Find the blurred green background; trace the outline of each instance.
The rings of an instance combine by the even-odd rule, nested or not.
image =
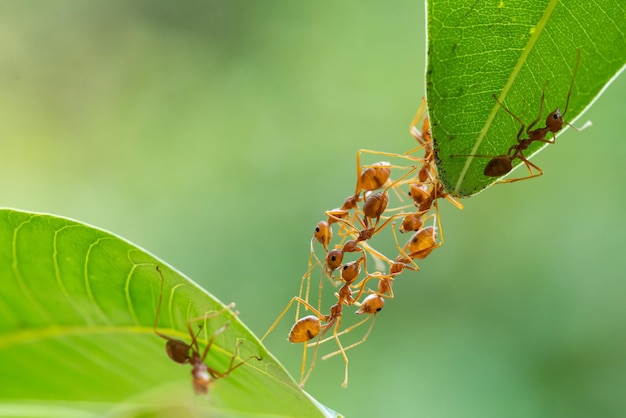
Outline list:
[[[354,156],[359,147],[402,153],[415,145],[407,129],[424,93],[425,19],[422,2],[331,2],[221,1],[143,2],[24,1],[0,3],[0,191],[0,205],[67,216],[111,230],[156,254],[207,288],[224,302],[236,301],[242,320],[261,336],[298,289],[300,277],[305,272],[312,230],[325,210],[338,206],[354,187]],[[626,153],[623,122],[626,79],[618,79],[580,121],[592,119],[593,127],[579,134],[570,130],[534,160],[547,173],[541,179],[494,187],[465,202],[464,212],[442,203],[446,244],[421,263],[422,272],[402,274],[394,286],[396,296],[381,313],[369,341],[350,353],[350,385],[342,389],[343,364],[340,358],[319,363],[306,388],[316,399],[347,416],[505,417],[617,417],[626,412],[626,288],[624,258],[626,232],[623,157]],[[295,376],[299,373],[301,347],[286,342],[290,318],[265,342]]]

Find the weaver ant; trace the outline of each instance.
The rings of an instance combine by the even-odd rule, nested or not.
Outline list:
[[[173,338],[158,331],[157,329],[162,303],[164,282],[165,280],[161,270],[158,265],[156,269],[161,277],[161,287],[154,324],[154,333],[167,341],[166,346],[166,351],[169,358],[175,362],[181,364],[192,364],[192,381],[195,394],[208,394],[209,385],[215,380],[226,377],[232,372],[253,358],[259,361],[263,359],[257,356],[252,356],[236,364],[235,361],[238,356],[239,347],[243,341],[239,341],[231,358],[228,369],[224,372],[220,372],[212,368],[205,363],[206,358],[216,337],[227,329],[230,324],[230,320],[212,334],[204,350],[200,354],[200,348],[198,342],[198,337],[203,328],[202,324],[198,324],[198,331],[194,333],[191,326],[194,322],[204,321],[230,311],[235,305],[232,303],[219,310],[203,316],[191,319],[187,321],[187,329],[192,342],[188,344],[181,340]]]
[[[313,313],[313,315],[304,316],[296,321],[289,332],[288,341],[292,343],[304,343],[300,382],[300,386],[303,386],[314,368],[319,342],[314,343],[315,347],[313,358],[308,371],[306,371],[308,342],[317,337],[321,338],[332,328],[334,333],[330,338],[335,340],[339,348],[339,352],[342,353],[345,365],[345,371],[344,380],[342,386],[346,387],[348,380],[348,359],[345,353],[339,337],[338,329],[340,325],[342,312],[343,304],[351,304],[354,302],[349,284],[346,284],[339,290],[338,303],[332,306],[328,315],[324,315],[305,300],[299,297],[293,297],[286,307],[261,339],[262,342],[267,336],[276,326],[294,302],[302,305]]]
[[[344,305],[351,305],[355,303],[351,286],[358,276],[361,262],[366,258],[362,257],[357,260],[343,265],[341,273],[341,278],[344,283],[335,295],[338,302],[332,306],[328,315],[323,314],[306,300],[299,297],[293,297],[279,316],[261,339],[262,342],[276,326],[294,302],[310,310],[313,314],[297,319],[289,332],[288,341],[295,343],[304,343],[300,383],[302,387],[315,366],[319,344],[332,339],[336,340],[339,350],[335,353],[343,355],[345,366],[344,380],[342,386],[346,387],[348,380],[348,359],[339,337],[348,331],[338,332]],[[315,346],[313,358],[307,372],[307,348]],[[366,319],[350,327],[349,330],[354,329],[366,322],[370,318]],[[322,337],[332,328],[333,335],[322,341]],[[307,343],[318,336],[318,341],[311,344]]]
[[[491,158],[485,167],[483,172],[485,176],[494,177],[500,177],[509,173],[513,168],[513,161],[517,159],[521,160],[529,171],[530,175],[518,178],[501,180],[497,183],[509,183],[541,176],[543,174],[543,170],[528,160],[523,154],[534,141],[550,144],[554,144],[556,140],[556,133],[560,131],[565,123],[566,124],[579,132],[579,129],[564,121],[563,117],[566,113],[568,109],[570,98],[580,61],[580,49],[577,52],[577,58],[567,96],[565,109],[562,113],[559,107],[549,114],[545,121],[545,127],[533,129],[541,118],[544,102],[545,88],[546,84],[542,87],[542,91],[538,117],[526,127],[523,121],[510,110],[499,100],[495,94],[492,96],[497,103],[501,107],[521,125],[516,137],[517,143],[511,146],[508,150],[506,154],[494,156],[484,155],[454,155],[457,156],[467,156],[483,158]],[[546,139],[547,133],[552,133],[552,139]],[[521,138],[524,132],[528,138]]]
[[[418,173],[418,178],[421,183],[436,179],[436,172],[433,164],[434,160],[434,153],[432,145],[432,134],[431,134],[429,118],[426,114],[426,99],[423,97],[419,108],[410,126],[410,134],[416,139],[420,145],[420,147],[410,150],[405,154],[410,154],[421,148],[424,149],[423,165]],[[421,132],[417,127],[418,122],[423,119]]]

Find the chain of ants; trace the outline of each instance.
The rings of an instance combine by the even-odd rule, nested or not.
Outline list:
[[[348,359],[346,351],[366,341],[373,327],[376,314],[382,310],[386,299],[394,298],[393,281],[406,270],[419,270],[416,260],[424,259],[444,243],[439,214],[438,199],[446,199],[461,210],[462,204],[446,192],[437,175],[430,127],[424,99],[410,129],[412,135],[419,143],[418,147],[402,154],[360,150],[357,154],[357,179],[355,193],[347,197],[340,207],[324,212],[327,218],[317,223],[312,240],[308,271],[302,278],[299,295],[293,298],[261,340],[271,332],[293,303],[297,304],[296,321],[289,333],[288,341],[304,344],[300,382],[303,386],[315,365],[319,345],[334,339],[339,349],[326,355],[322,359],[342,355],[345,365],[343,387],[348,385]],[[465,154],[450,156],[489,158],[483,173],[489,177],[502,177],[510,172],[516,159],[525,165],[530,174],[525,177],[500,180],[496,183],[509,183],[541,176],[544,172],[523,155],[533,142],[555,143],[556,135],[566,124],[578,130],[564,120],[580,59],[579,50],[564,110],[557,108],[546,117],[545,127],[534,128],[541,119],[544,103],[545,83],[542,90],[538,117],[527,126],[494,95],[495,102],[521,125],[516,137],[516,143],[509,148],[506,154],[498,155]],[[325,274],[339,289],[335,294],[336,300],[326,315],[322,311],[321,279],[317,307],[310,303],[311,272],[320,265]],[[390,258],[373,248],[369,241],[389,225],[399,254],[394,258]],[[398,190],[408,186],[408,193],[412,201],[411,210],[407,211],[407,206],[388,208],[390,190],[400,196]],[[342,330],[341,321],[344,306],[358,306],[356,314],[368,314],[367,318]],[[382,161],[369,165],[361,165],[361,154],[379,155],[407,160],[409,166],[398,166]],[[344,347],[340,338],[367,322],[371,316],[371,324],[360,340]],[[378,263],[387,264],[386,271],[369,271],[367,264],[368,255]],[[403,247],[397,242],[396,225],[401,233],[412,233],[411,237]],[[317,242],[324,250],[325,256],[322,261],[317,257],[314,246]],[[332,229],[336,224],[339,228],[337,234],[340,239],[331,249],[333,234]],[[395,180],[391,180],[392,169],[400,169],[406,172]],[[350,253],[357,253],[358,260],[344,263],[344,257]],[[307,370],[307,350],[314,346],[313,358]],[[314,314],[300,318],[300,305]],[[419,149],[425,151],[422,159],[412,155]],[[375,288],[368,287],[369,281],[377,281]],[[416,126],[423,117],[421,130]],[[433,220],[432,225],[426,225],[429,219]],[[332,336],[323,338],[331,330]],[[359,279],[362,269],[365,277]],[[553,138],[545,139],[550,132]],[[437,231],[441,237],[438,241]]]
[[[289,341],[293,343],[304,343],[304,348],[300,384],[304,385],[314,367],[319,345],[331,340],[336,342],[338,350],[325,355],[322,360],[339,354],[343,357],[345,368],[343,386],[348,384],[348,360],[346,351],[366,341],[373,327],[375,315],[383,308],[385,300],[394,298],[393,281],[406,270],[419,270],[416,260],[424,259],[443,243],[443,236],[439,241],[437,231],[442,232],[438,214],[438,199],[445,198],[462,210],[462,204],[447,194],[436,173],[429,121],[425,116],[426,104],[424,100],[409,130],[420,146],[403,154],[361,150],[357,154],[357,178],[355,194],[348,196],[340,207],[325,212],[326,219],[317,223],[312,240],[308,271],[302,278],[299,295],[293,298],[262,339],[270,333],[293,303],[297,304],[296,321],[289,333]],[[322,285],[325,279],[321,278],[317,306],[313,306],[310,301],[311,273],[320,266],[325,276],[339,288],[335,294],[336,300],[325,315],[322,311]],[[397,256],[389,258],[372,246],[371,240],[387,228],[391,229],[398,252]],[[366,319],[341,330],[341,319],[345,306],[357,306],[356,314],[367,314]],[[359,341],[343,347],[340,337],[364,324],[371,319],[370,327]],[[361,165],[362,154],[374,155],[406,161],[407,165],[399,166],[383,161],[368,165]],[[407,187],[411,202],[397,207],[389,208],[390,192],[395,193],[402,202],[402,187]],[[402,233],[412,233],[411,237],[403,247],[398,242],[396,228]],[[307,348],[314,347],[313,358],[307,372]],[[320,245],[326,255],[321,259],[316,255],[314,245]],[[374,270],[368,267],[368,257],[374,260],[373,264],[387,266]],[[300,318],[299,311],[301,306],[314,313]],[[394,168],[405,172],[393,181],[391,175]],[[338,242],[331,246],[333,238],[333,227],[337,228]],[[351,252],[359,258],[349,262],[345,260]],[[420,158],[412,154],[423,149],[424,155]],[[423,117],[423,123],[420,131],[418,124]],[[376,282],[375,287],[369,287],[369,282]],[[323,337],[332,330],[332,336]],[[317,342],[309,342],[317,337]]]
[[[322,359],[342,355],[345,365],[343,387],[348,384],[348,359],[346,351],[365,342],[373,327],[376,314],[382,310],[386,299],[394,299],[393,281],[407,269],[419,271],[416,260],[424,259],[444,243],[439,214],[438,199],[446,199],[458,208],[463,210],[463,205],[447,193],[437,176],[429,122],[426,112],[426,103],[424,99],[409,130],[420,146],[403,154],[361,150],[357,154],[357,179],[355,193],[347,197],[341,207],[324,212],[327,218],[317,223],[312,240],[308,270],[302,278],[299,295],[292,299],[261,340],[272,331],[293,303],[297,303],[296,321],[289,333],[288,340],[293,343],[303,343],[304,348],[300,381],[302,387],[314,368],[319,345],[334,339],[339,349],[326,355]],[[237,362],[240,341],[236,346],[228,367],[223,373],[207,365],[205,361],[215,338],[229,327],[230,320],[212,334],[203,351],[199,348],[198,337],[203,328],[201,323],[226,312],[232,313],[233,303],[218,311],[187,321],[190,343],[170,337],[157,330],[162,303],[164,278],[158,265],[156,269],[161,278],[161,288],[154,325],[154,334],[166,340],[166,351],[170,359],[179,364],[190,364],[194,391],[198,394],[208,394],[209,386],[214,380],[226,377],[232,372],[252,359],[263,360],[256,355]],[[533,129],[541,118],[544,103],[545,83],[543,87],[538,117],[527,126],[494,95],[495,101],[521,125],[514,144],[503,155],[458,154],[450,157],[469,157],[490,158],[483,171],[486,176],[499,177],[506,175],[512,170],[514,160],[519,159],[528,169],[530,176],[497,181],[508,183],[540,176],[544,173],[539,167],[527,160],[523,153],[534,142],[555,143],[556,135],[565,124],[577,129],[562,119],[566,113],[580,58],[579,50],[563,113],[557,108],[546,117],[545,127]],[[324,273],[339,289],[335,294],[336,300],[326,315],[321,312],[323,278],[320,283],[317,308],[309,303],[311,273],[319,265]],[[389,258],[371,246],[369,241],[389,225],[399,254],[394,258]],[[343,306],[358,306],[356,314],[368,314],[367,318],[340,331]],[[382,160],[370,165],[361,165],[361,154],[379,155],[406,160],[411,165],[398,167]],[[393,192],[403,201],[398,190],[407,185],[412,204],[389,209],[389,190]],[[371,324],[361,339],[345,347],[339,338],[364,324],[371,318]],[[388,264],[387,272],[368,270],[367,257],[374,258],[375,264]],[[401,233],[411,232],[412,236],[403,247],[399,244],[396,232],[397,222]],[[306,352],[312,345],[314,348],[313,358],[307,372]],[[324,261],[319,259],[314,248],[315,243],[321,245],[325,253]],[[339,241],[331,250],[333,235],[332,228],[337,225]],[[344,263],[345,254],[360,253],[357,260]],[[391,180],[392,169],[400,169],[406,172],[395,180]],[[314,313],[300,318],[300,305]],[[375,289],[366,287],[371,280],[378,281]],[[424,150],[423,158],[412,156],[418,150]],[[197,332],[192,329],[193,323],[199,323]],[[416,127],[423,117],[421,131]],[[358,280],[362,269],[366,276]],[[552,133],[552,139],[546,139],[547,133]],[[432,225],[425,225],[429,219],[433,220]],[[332,336],[323,338],[331,330]],[[437,228],[441,236],[438,241]],[[310,343],[316,336],[318,341]]]

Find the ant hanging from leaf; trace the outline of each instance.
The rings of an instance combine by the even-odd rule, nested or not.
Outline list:
[[[233,302],[222,309],[200,317],[188,320],[187,327],[192,342],[189,344],[161,333],[157,329],[162,303],[164,282],[165,280],[162,272],[159,266],[155,266],[157,271],[161,277],[161,287],[154,324],[154,333],[167,341],[166,346],[166,351],[170,359],[179,364],[192,364],[192,381],[194,390],[196,394],[208,394],[209,385],[215,380],[226,377],[232,372],[253,358],[259,361],[263,358],[256,356],[252,356],[236,364],[235,361],[238,356],[238,351],[242,341],[238,342],[235,348],[235,351],[230,360],[228,369],[224,372],[220,372],[206,365],[205,361],[216,336],[220,334],[226,330],[230,324],[230,320],[224,325],[214,332],[208,342],[201,355],[198,341],[198,337],[203,328],[201,324],[198,327],[198,331],[194,333],[191,325],[196,322],[205,321],[229,311],[235,306]]]
[[[513,168],[513,161],[517,159],[521,160],[527,168],[530,175],[518,178],[501,180],[497,183],[509,183],[541,176],[543,172],[539,167],[528,160],[523,154],[530,146],[535,141],[550,144],[554,144],[556,140],[556,133],[560,131],[565,123],[577,131],[584,129],[588,124],[579,129],[564,121],[563,117],[567,112],[571,94],[579,65],[580,61],[580,50],[578,50],[576,63],[574,69],[570,87],[567,94],[565,109],[562,113],[559,107],[548,115],[545,122],[545,127],[533,129],[541,118],[544,104],[545,88],[545,83],[542,89],[542,93],[540,101],[539,116],[526,127],[523,121],[510,110],[498,99],[496,95],[492,96],[497,103],[501,107],[521,125],[516,137],[517,143],[511,146],[508,150],[506,154],[496,156],[471,154],[467,155],[452,155],[452,157],[459,156],[463,156],[485,158],[491,158],[485,167],[483,172],[485,176],[494,177],[500,177],[509,173]],[[547,133],[552,133],[552,139],[546,139]],[[524,133],[528,136],[525,138],[521,138]]]

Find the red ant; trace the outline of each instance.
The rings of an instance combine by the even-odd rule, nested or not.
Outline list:
[[[162,303],[164,282],[165,280],[163,274],[158,266],[155,268],[161,277],[161,287],[154,324],[154,333],[167,341],[166,346],[166,351],[170,359],[179,364],[192,364],[192,381],[194,390],[196,394],[208,394],[209,385],[215,380],[227,377],[230,373],[253,358],[259,361],[263,358],[256,356],[252,356],[245,360],[235,364],[235,361],[238,355],[238,351],[242,341],[238,342],[235,348],[235,351],[230,360],[229,366],[227,370],[223,372],[219,372],[205,364],[205,360],[208,354],[216,336],[220,334],[226,330],[230,324],[230,320],[224,325],[214,332],[201,355],[198,343],[198,337],[203,328],[202,323],[198,327],[198,331],[194,333],[191,326],[192,323],[209,319],[220,315],[224,312],[228,312],[235,306],[233,302],[222,309],[200,317],[191,319],[187,323],[188,332],[192,340],[190,344],[161,333],[157,329]]]
[[[527,128],[522,120],[511,111],[499,100],[495,94],[492,96],[501,107],[521,125],[516,137],[517,143],[513,145],[508,149],[507,154],[495,156],[481,155],[454,155],[457,156],[469,156],[483,158],[491,158],[485,167],[483,172],[485,176],[494,177],[500,177],[509,173],[513,168],[513,160],[520,159],[527,168],[530,174],[529,176],[519,178],[500,180],[499,183],[510,183],[543,175],[543,171],[536,165],[532,163],[524,156],[523,152],[528,149],[531,144],[536,141],[548,144],[554,144],[556,140],[556,133],[560,131],[565,123],[579,132],[579,129],[564,121],[563,117],[568,110],[569,102],[580,60],[580,50],[577,50],[577,58],[570,86],[567,95],[565,110],[561,113],[559,106],[548,115],[545,122],[546,127],[533,129],[541,118],[544,103],[545,85],[542,88],[542,93],[540,101],[539,114],[535,120],[530,123]],[[553,134],[553,139],[546,139],[546,136],[549,132]],[[525,131],[527,138],[521,138]]]
[[[378,279],[378,291],[367,290],[371,293],[364,298],[362,302],[358,304],[359,308],[355,313],[373,315],[372,323],[362,338],[358,341],[340,349],[334,352],[329,353],[323,356],[321,360],[326,360],[336,355],[341,354],[345,356],[345,352],[365,342],[369,336],[373,328],[377,314],[383,309],[385,302],[385,298],[394,299],[394,294],[392,288],[393,279],[398,275],[406,268],[414,270],[420,270],[417,266],[414,267],[409,264],[405,264],[400,256],[391,265],[389,274],[383,274],[379,272],[370,274],[355,286],[359,291],[355,299],[359,300],[365,289],[365,284],[372,279]],[[338,337],[348,333],[366,322],[369,318],[352,325],[334,336]],[[317,345],[330,340],[330,337],[315,343]]]
[[[324,315],[317,309],[312,306],[305,300],[299,297],[294,297],[261,339],[262,342],[267,336],[276,326],[281,319],[294,302],[301,304],[309,310],[313,312],[313,315],[308,315],[297,320],[292,327],[289,333],[288,340],[292,343],[304,343],[304,348],[300,381],[300,386],[304,385],[315,365],[315,359],[317,355],[317,349],[319,341],[313,345],[316,346],[313,359],[308,371],[306,371],[306,355],[308,346],[307,343],[318,336],[320,338],[333,327],[333,334],[330,338],[335,339],[339,348],[339,352],[343,354],[345,365],[345,376],[342,386],[347,386],[348,376],[348,361],[339,338],[337,330],[340,325],[343,304],[346,303],[350,304],[354,302],[349,285],[343,285],[339,292],[340,299],[337,304],[332,306],[328,315]]]
[[[342,353],[344,359],[345,367],[344,379],[342,386],[347,386],[348,378],[348,359],[339,338],[346,331],[338,332],[344,305],[351,305],[355,303],[351,286],[357,278],[360,271],[360,265],[364,260],[364,256],[356,261],[345,264],[341,270],[341,278],[344,284],[335,295],[338,302],[332,306],[328,315],[322,314],[319,309],[314,308],[308,301],[299,297],[293,297],[286,307],[261,339],[262,342],[276,326],[294,302],[313,312],[313,315],[308,315],[296,320],[289,333],[288,340],[293,343],[304,343],[300,385],[304,385],[315,365],[319,344],[331,339],[335,340],[339,348],[336,354]],[[307,372],[306,361],[307,348],[315,346],[313,358]],[[331,329],[333,329],[333,335],[324,340],[320,339]],[[366,322],[369,318],[349,327],[353,329]],[[318,336],[318,341],[311,344],[307,343]]]
[[[433,164],[434,162],[434,153],[432,145],[432,136],[430,128],[429,118],[426,114],[426,100],[423,96],[422,102],[410,126],[410,134],[416,139],[421,146],[417,148],[409,151],[405,154],[410,154],[421,148],[424,148],[424,163],[418,174],[418,180],[422,183],[436,178],[436,172]],[[421,132],[417,127],[417,124],[423,119]]]

